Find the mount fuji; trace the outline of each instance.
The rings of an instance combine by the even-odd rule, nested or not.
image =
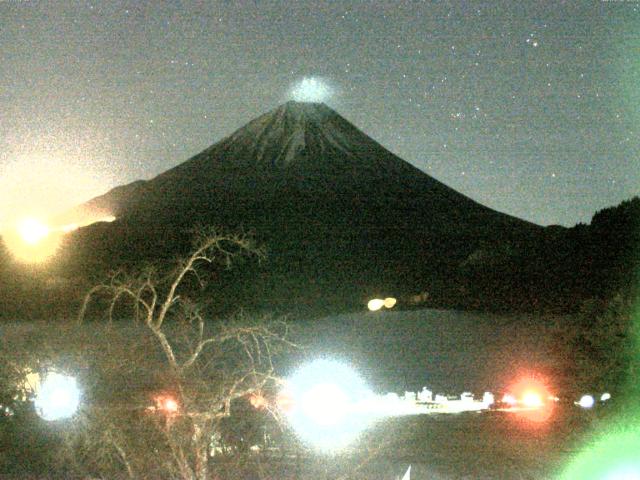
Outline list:
[[[349,306],[370,295],[427,292],[433,299],[443,297],[456,281],[459,268],[481,246],[507,241],[517,244],[539,234],[544,228],[483,206],[433,178],[387,150],[325,104],[289,102],[257,118],[185,162],[151,179],[121,186],[70,211],[61,222],[97,214],[114,215],[117,221],[97,224],[78,230],[71,238],[75,265],[93,263],[114,264],[171,257],[186,250],[189,229],[198,224],[216,225],[226,230],[242,229],[252,233],[268,250],[268,261],[248,274],[263,297],[271,302],[288,301],[310,303],[333,301]]]

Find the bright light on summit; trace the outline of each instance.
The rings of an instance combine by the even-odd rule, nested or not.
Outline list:
[[[321,79],[314,77],[304,77],[301,81],[294,85],[290,91],[290,97],[294,100],[300,102],[323,102],[330,98],[333,94],[333,91],[327,83]]]

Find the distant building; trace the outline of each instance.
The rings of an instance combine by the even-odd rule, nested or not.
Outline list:
[[[433,393],[425,387],[423,387],[422,391],[418,393],[417,398],[418,396],[418,401],[422,403],[431,403],[433,400]]]

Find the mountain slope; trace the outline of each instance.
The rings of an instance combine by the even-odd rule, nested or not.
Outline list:
[[[116,217],[136,215],[159,206],[164,210],[169,206],[179,207],[187,203],[196,204],[206,197],[219,198],[225,193],[246,196],[253,200],[281,194],[283,189],[343,199],[343,203],[372,204],[384,211],[399,207],[434,221],[462,221],[482,224],[486,220],[506,226],[534,228],[531,224],[493,211],[474,202],[427,175],[382,147],[324,104],[288,103],[254,120],[231,135],[183,163],[149,181],[140,181],[118,188],[80,207],[110,211]],[[238,203],[238,198],[230,199],[228,203]]]
[[[455,282],[457,267],[482,243],[507,240],[517,243],[539,234],[542,228],[490,209],[462,195],[392,154],[324,104],[289,102],[249,123],[229,136],[181,164],[152,179],[123,186],[80,206],[71,216],[88,209],[108,211],[119,219],[115,223],[82,229],[72,239],[75,264],[99,261],[109,264],[173,256],[187,248],[188,229],[197,223],[251,231],[269,250],[269,263],[255,274],[265,282],[263,290],[296,291],[300,298],[325,298],[329,295],[356,297],[382,291],[389,292],[446,289]]]

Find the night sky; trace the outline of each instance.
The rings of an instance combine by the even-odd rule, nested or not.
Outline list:
[[[0,0],[0,225],[19,212],[51,212],[138,178],[149,178],[180,163],[257,116],[288,100],[295,85],[306,77],[315,79],[332,92],[324,101],[385,147],[453,188],[490,207],[543,225],[587,222],[595,211],[640,193],[640,1],[619,1],[364,2],[159,2]]]

